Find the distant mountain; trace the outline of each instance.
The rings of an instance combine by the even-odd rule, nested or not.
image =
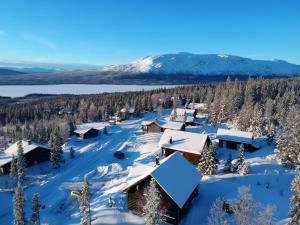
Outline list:
[[[163,74],[179,74],[206,75],[260,75],[264,76],[271,75],[293,75],[300,74],[300,65],[292,64],[282,60],[255,60],[238,56],[215,54],[208,54],[204,55],[187,53],[180,53],[176,54],[168,54],[156,56],[148,56],[136,61],[127,64],[107,66],[100,69],[100,71],[108,73],[117,73],[136,74],[140,73]]]
[[[40,62],[20,61],[7,60],[7,61],[1,60],[3,61],[0,61],[0,68],[5,69],[13,70],[26,73],[46,73],[63,72],[70,71],[83,70],[97,69],[99,66],[94,65],[80,64],[68,64],[52,63]]]
[[[210,54],[208,55],[200,55],[188,53],[179,53],[177,54],[168,54],[156,56],[148,56],[136,61],[127,64],[119,65],[114,65],[97,68],[84,69],[84,67],[58,64],[39,65],[35,64],[35,67],[21,67],[20,65],[13,67],[8,67],[19,72],[26,72],[26,74],[12,74],[1,75],[0,85],[5,85],[60,84],[154,84],[190,84],[225,81],[228,76],[234,79],[246,80],[250,76],[262,76],[268,78],[287,76],[300,76],[300,65],[293,64],[280,60],[255,60],[238,56]]]
[[[12,75],[21,74],[25,74],[23,72],[17,71],[10,69],[4,68],[0,68],[0,76],[3,75]]]

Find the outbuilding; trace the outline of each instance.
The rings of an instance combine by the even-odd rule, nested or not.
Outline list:
[[[205,147],[210,145],[211,141],[208,135],[206,134],[195,133],[182,131],[168,130],[169,129],[165,130],[160,140],[159,145],[161,147],[162,155],[168,156],[169,155],[175,152],[179,152],[189,161],[194,164],[198,164],[200,160],[201,154]]]
[[[132,181],[124,188],[124,192],[127,194],[128,200],[128,209],[140,214],[141,214],[143,210],[142,206],[146,199],[144,192],[152,178],[154,180],[161,195],[161,208],[164,208],[165,214],[163,215],[163,219],[168,222],[174,224],[178,224],[190,207],[193,200],[198,193],[198,187],[201,176],[194,166],[189,163],[181,154],[177,152],[169,156],[161,161],[160,165],[150,169],[143,174]]]
[[[143,121],[141,125],[142,125],[142,130],[146,133],[156,133],[163,132],[167,129],[175,130],[179,130],[184,131],[185,129],[185,124],[181,122],[177,122],[161,120],[154,120],[152,121]]]
[[[251,152],[257,150],[259,147],[254,144],[254,137],[252,132],[248,132],[236,130],[228,129],[222,129],[218,128],[216,137],[219,141],[219,147],[222,148],[239,149],[240,145],[243,144],[246,151],[250,151]]]
[[[51,149],[46,146],[38,144],[29,140],[27,141],[22,141],[22,144],[24,155],[26,162],[26,166],[29,167],[37,164],[43,162],[50,160],[51,154]],[[9,174],[10,172],[11,162],[14,155],[16,159],[17,157],[18,145],[18,141],[9,147],[4,151],[0,153],[0,173],[3,174]]]

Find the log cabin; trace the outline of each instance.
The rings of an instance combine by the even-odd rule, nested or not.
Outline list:
[[[84,125],[75,130],[74,133],[76,136],[82,139],[86,139],[96,137],[102,132],[104,132],[106,130],[106,126],[96,126]]]
[[[194,164],[198,164],[200,160],[201,154],[205,147],[210,145],[211,141],[208,135],[204,134],[181,131],[170,130],[166,129],[168,130],[165,130],[160,140],[159,145],[161,148],[161,154],[167,156],[175,152],[179,152],[189,161]]]
[[[149,169],[142,175],[138,177],[131,182],[123,189],[128,198],[128,208],[136,213],[141,214],[143,210],[142,207],[145,202],[145,197],[144,192],[151,180],[153,178],[161,195],[161,208],[163,208],[165,212],[162,219],[173,224],[178,224],[189,208],[193,200],[198,193],[198,187],[201,176],[194,166],[187,161],[180,153],[174,153],[161,161],[160,165]]]
[[[141,125],[142,125],[142,128],[143,132],[148,133],[157,133],[164,132],[164,130],[168,129],[175,130],[179,130],[184,131],[185,129],[185,124],[181,122],[177,122],[160,120],[155,120],[153,121],[143,121]]]
[[[254,137],[252,132],[247,132],[235,130],[222,129],[218,128],[216,137],[219,141],[219,147],[222,148],[236,149],[238,150],[241,144],[243,144],[246,151],[253,152],[260,148],[254,144]]]
[[[29,140],[30,141],[22,141],[23,150],[25,159],[26,161],[26,166],[29,167],[37,164],[43,162],[50,160],[51,153],[51,149],[46,146],[38,144]],[[9,174],[10,172],[11,163],[13,156],[17,157],[18,146],[18,142],[17,142],[13,144],[0,154],[0,174]]]

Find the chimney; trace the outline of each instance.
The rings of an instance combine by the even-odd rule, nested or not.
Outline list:
[[[171,145],[173,142],[172,137],[170,137],[169,142]]]
[[[29,138],[27,141],[28,146],[29,145],[33,144],[32,143],[32,142]]]

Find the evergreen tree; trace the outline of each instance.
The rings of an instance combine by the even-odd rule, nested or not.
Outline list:
[[[14,191],[13,204],[14,221],[13,222],[14,225],[25,225],[26,223],[24,208],[25,203],[25,199],[23,187],[21,182],[18,182],[17,186]]]
[[[40,198],[39,194],[35,193],[32,198],[32,213],[31,217],[30,222],[31,225],[40,225],[40,213],[41,205]]]
[[[300,114],[299,110],[296,109],[296,107],[292,107],[288,115],[287,124],[287,128],[286,128],[288,135],[288,156],[289,160],[293,163],[294,166],[299,165],[300,165],[300,118]]]
[[[287,159],[287,142],[284,136],[282,135],[278,135],[276,139],[276,160],[280,163],[285,163],[285,162]]]
[[[70,157],[71,159],[75,157],[75,152],[73,147],[70,147]]]
[[[298,173],[294,179],[292,183],[292,189],[291,187],[292,195],[290,199],[290,204],[289,215],[290,219],[288,223],[288,225],[291,225],[300,224],[300,174]]]
[[[164,211],[161,206],[161,197],[162,197],[159,191],[156,186],[156,184],[153,178],[152,178],[149,185],[148,186],[144,191],[145,201],[143,208],[144,217],[146,225],[158,225],[160,220],[163,215]]]
[[[217,164],[217,160],[215,152],[213,147],[212,144],[210,146],[205,148],[202,153],[200,157],[200,160],[198,165],[198,169],[202,174],[207,175],[212,175],[216,174],[218,165]]]
[[[239,150],[238,159],[237,164],[239,165],[243,164],[244,160],[245,160],[244,155],[244,150],[245,152],[244,145],[245,144],[241,144]]]
[[[225,164],[224,167],[224,171],[225,173],[229,173],[232,172],[232,166],[233,168],[232,161],[232,156],[233,155],[229,154]]]
[[[49,142],[49,146],[52,147],[51,156],[50,161],[51,159],[52,165],[52,166],[54,169],[58,169],[62,160],[62,142],[63,142],[60,136],[58,128],[55,128],[51,134],[51,137]]]
[[[220,198],[219,198],[215,200],[215,201],[212,205],[210,209],[210,215],[208,218],[208,225],[229,225],[229,221],[226,218],[226,214],[224,210],[223,209],[224,205],[224,201]]]
[[[16,144],[18,145],[17,156],[17,161],[16,165],[17,169],[17,179],[20,183],[22,186],[25,178],[25,173],[26,163],[23,150],[23,146],[22,141],[20,141]]]
[[[250,164],[248,162],[244,162],[238,166],[237,171],[240,175],[247,175],[249,172],[250,168]]]
[[[264,124],[262,111],[260,106],[256,105],[255,106],[253,110],[252,125],[252,127],[255,137],[259,137],[263,135],[264,133]]]
[[[81,213],[82,217],[80,225],[91,225],[91,220],[90,203],[90,185],[87,179],[85,178],[82,191],[81,203],[80,207],[81,209]]]
[[[17,178],[18,171],[17,170],[17,160],[13,154],[13,156],[11,162],[10,172],[10,176],[16,180]]]

